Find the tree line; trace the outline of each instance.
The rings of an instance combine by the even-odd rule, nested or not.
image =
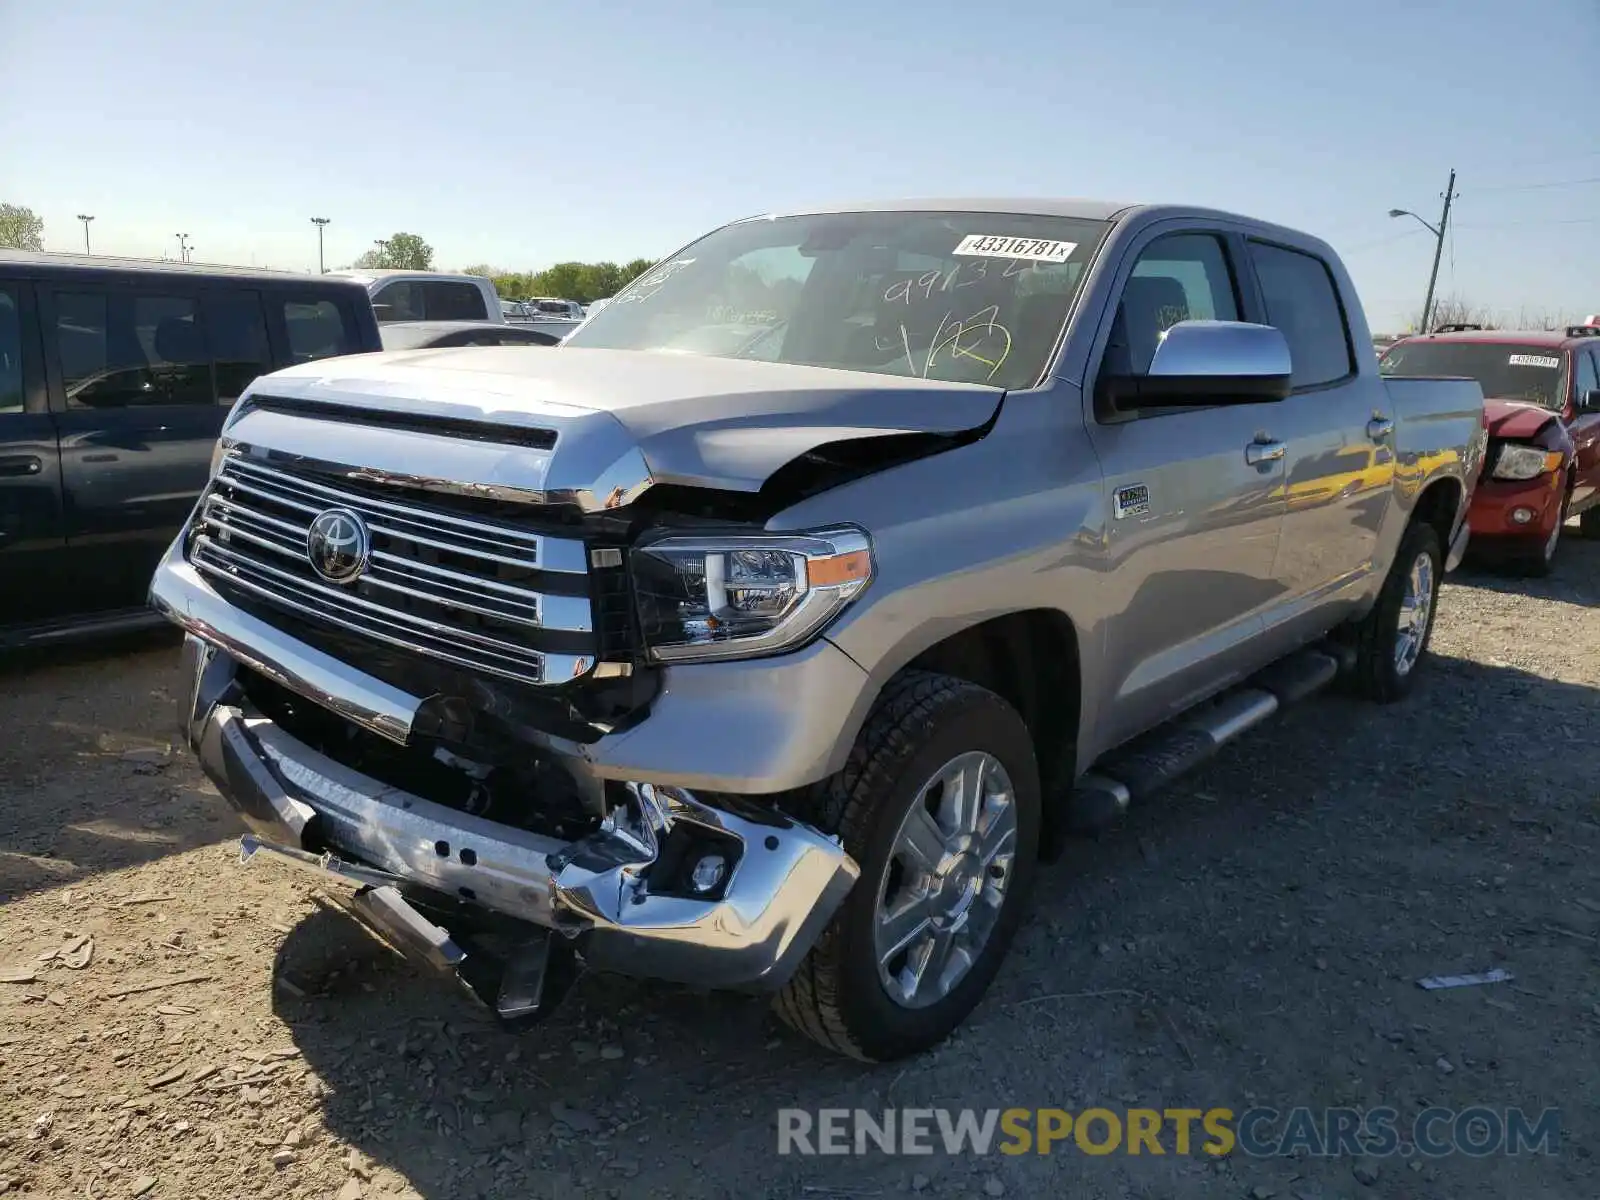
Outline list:
[[[0,247],[36,251],[43,250],[43,221],[29,208],[8,203],[0,203]]]
[[[626,263],[563,261],[543,270],[518,272],[485,264],[465,268],[466,273],[491,277],[501,298],[518,299],[541,296],[575,300],[586,305],[598,299],[610,297],[653,265],[653,259],[637,258]],[[348,265],[353,269],[396,269],[434,271],[434,248],[418,234],[401,231],[388,236]],[[0,202],[0,247],[37,251],[43,250],[44,221],[31,209],[21,205]]]
[[[551,297],[574,300],[586,306],[596,300],[611,297],[653,265],[653,259],[637,258],[622,264],[610,261],[590,262],[571,261],[558,263],[541,271],[515,272],[485,264],[465,268],[468,274],[489,276],[501,298],[518,300],[533,297]]]

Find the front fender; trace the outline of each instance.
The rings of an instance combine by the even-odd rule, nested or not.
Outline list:
[[[799,529],[847,520],[866,529],[872,537],[876,574],[870,587],[828,632],[826,637],[864,668],[873,696],[898,672],[936,645],[982,622],[1021,611],[1044,610],[1062,613],[1077,631],[1083,676],[1080,733],[1095,726],[1103,623],[1115,614],[1106,611],[1104,483],[1097,459],[1081,425],[1076,389],[1064,385],[1009,396],[992,429],[982,439],[851,482],[801,502],[772,518],[767,528]],[[842,765],[849,743],[836,747],[835,764]]]

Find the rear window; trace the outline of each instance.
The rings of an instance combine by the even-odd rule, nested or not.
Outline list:
[[[260,293],[252,291],[210,293],[204,300],[206,326],[214,368],[217,399],[224,402],[234,401],[255,378],[273,369]]]
[[[1566,392],[1566,355],[1558,348],[1509,342],[1476,342],[1414,341],[1394,345],[1380,360],[1380,374],[1399,377],[1438,376],[1466,377],[1476,380],[1487,398],[1528,401],[1551,409],[1562,409]]]
[[[291,362],[299,363],[356,352],[355,341],[339,305],[330,300],[308,301],[289,300],[282,304]]]
[[[449,282],[436,281],[423,283],[425,319],[438,321],[451,320],[485,320],[489,315],[482,291],[474,284],[463,282]]]
[[[7,289],[0,289],[0,414],[22,412],[24,407],[24,390],[21,355],[22,349],[20,313],[15,297]]]
[[[378,322],[416,321],[487,320],[490,314],[482,291],[477,285],[468,282],[411,280],[388,283],[373,293],[372,304]]]

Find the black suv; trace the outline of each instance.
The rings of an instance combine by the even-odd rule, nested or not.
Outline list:
[[[111,632],[157,623],[144,600],[155,565],[204,488],[219,428],[237,395],[259,374],[312,359],[382,349],[367,291],[357,282],[276,272],[0,249],[0,647],[39,643],[89,632]]]

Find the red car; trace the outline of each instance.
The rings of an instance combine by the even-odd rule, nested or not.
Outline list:
[[[1485,395],[1489,448],[1469,513],[1472,550],[1512,562],[1533,574],[1549,573],[1568,517],[1578,516],[1583,537],[1600,538],[1600,326],[1582,324],[1557,332],[1522,332],[1453,327],[1449,331],[1402,339],[1386,351],[1379,364],[1382,374],[1400,376],[1463,376],[1477,379]]]

